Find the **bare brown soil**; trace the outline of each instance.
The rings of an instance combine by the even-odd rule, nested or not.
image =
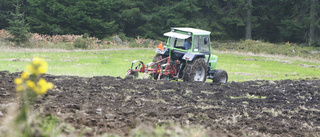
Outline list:
[[[211,83],[191,83],[148,80],[126,80],[118,77],[100,76],[88,78],[73,76],[61,76],[45,75],[44,78],[55,85],[54,89],[38,99],[35,105],[35,109],[43,109],[43,114],[51,114],[57,117],[62,121],[71,124],[77,129],[82,129],[85,127],[89,127],[94,130],[88,130],[84,135],[91,136],[106,133],[114,133],[124,136],[129,136],[131,130],[141,125],[155,126],[156,124],[161,125],[171,123],[184,126],[189,125],[201,126],[207,129],[209,135],[213,132],[217,132],[223,135],[238,136],[258,135],[277,136],[320,136],[320,79],[315,79],[267,81],[230,82],[224,85],[215,85]],[[0,71],[0,113],[1,111],[0,119],[8,115],[6,107],[15,100],[16,94],[13,81],[20,73],[11,73],[4,71]]]

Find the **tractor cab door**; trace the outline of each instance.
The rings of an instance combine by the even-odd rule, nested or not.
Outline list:
[[[198,35],[194,36],[193,41],[193,52],[194,52],[205,53],[203,54],[209,55],[210,53],[210,43],[209,36],[200,36],[202,35],[198,36],[196,36]]]
[[[183,47],[185,40],[186,39],[182,39],[171,37],[169,37],[169,47],[172,47],[170,48],[169,49],[170,55],[172,60],[181,60],[184,55],[187,51],[186,52],[185,47]]]
[[[205,61],[208,62],[210,58],[211,53],[210,50],[210,37],[207,35],[194,35],[193,40],[193,52],[197,52],[205,54],[205,59],[206,57]]]

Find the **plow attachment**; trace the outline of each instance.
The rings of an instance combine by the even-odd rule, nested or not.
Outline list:
[[[139,78],[139,73],[141,73],[143,74],[142,79],[154,79],[158,80],[162,79],[166,80],[170,80],[170,78],[172,78],[176,76],[177,72],[176,68],[178,63],[177,60],[175,63],[170,60],[170,56],[166,58],[160,59],[159,61],[155,62],[151,62],[147,64],[145,64],[141,61],[137,60],[132,61],[131,67],[127,72],[125,78],[128,79],[134,79]]]

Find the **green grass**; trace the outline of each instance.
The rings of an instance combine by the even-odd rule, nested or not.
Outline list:
[[[106,76],[124,77],[127,71],[130,67],[133,60],[140,60],[147,64],[152,61],[153,57],[155,54],[154,49],[119,49],[117,50],[84,51],[78,51],[54,50],[51,52],[47,51],[35,50],[37,52],[31,51],[22,51],[8,50],[4,52],[0,52],[0,70],[7,70],[11,72],[16,72],[23,71],[28,62],[35,56],[43,57],[49,64],[49,74],[58,75],[69,75],[89,77],[96,76]],[[240,53],[224,52],[217,52],[215,55],[219,56],[217,67],[217,69],[223,69],[227,71],[229,75],[229,81],[265,80],[297,79],[304,78],[320,77],[320,61],[310,61],[302,58],[290,57],[286,57],[274,55],[253,55]]]
[[[320,77],[320,62],[312,62],[297,58],[276,56],[270,57],[246,55],[219,54],[216,54],[219,56],[218,63],[217,67],[225,69],[229,74],[229,80],[237,81],[258,80],[273,80],[290,79],[309,78],[316,77]]]
[[[213,45],[212,43],[213,49],[214,49],[222,51],[230,51],[247,52],[251,52],[257,54],[261,53],[268,54],[279,55],[283,55],[293,57],[300,57],[312,59],[320,59],[320,54],[316,53],[311,53],[314,51],[320,51],[320,47],[317,47],[307,46],[303,44],[289,43],[290,42],[284,43],[272,43],[264,42],[256,40],[245,40],[247,41],[227,42],[223,43],[221,42],[213,41]]]
[[[153,55],[150,49],[146,50],[141,49],[139,50],[133,49],[128,50],[118,50],[96,51],[81,51],[67,52],[63,51],[47,52],[3,52],[0,56],[0,70],[8,70],[12,72],[22,71],[28,63],[34,56],[38,56],[43,58],[47,61],[49,65],[49,69],[48,73],[56,75],[72,75],[89,77],[94,76],[108,75],[113,76],[119,76],[123,77],[130,66],[131,62],[136,59],[145,61],[150,60]]]

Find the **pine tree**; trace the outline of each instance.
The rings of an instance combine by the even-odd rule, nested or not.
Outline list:
[[[315,36],[316,38],[315,34],[316,26],[317,23],[316,18],[317,12],[316,8],[318,5],[318,0],[310,0],[310,25],[309,38],[308,45],[311,46],[315,44]]]
[[[9,26],[7,18],[8,18],[8,15],[10,15],[10,12],[8,12],[14,9],[12,2],[12,0],[0,0],[0,30],[3,29],[7,28]]]
[[[18,0],[17,0],[15,5],[15,13],[11,12],[11,19],[8,19],[9,25],[9,26],[7,29],[7,30],[13,37],[9,39],[9,40],[13,42],[19,46],[24,43],[28,41],[29,37],[30,37],[28,33],[29,31],[29,27],[25,20],[24,15],[24,13],[20,13],[20,9],[21,5],[20,5]]]
[[[252,39],[252,29],[251,25],[252,21],[251,23],[252,13],[252,0],[248,0],[247,3],[247,13],[246,26],[245,31],[246,29],[245,34],[245,38],[246,40],[251,39]]]

